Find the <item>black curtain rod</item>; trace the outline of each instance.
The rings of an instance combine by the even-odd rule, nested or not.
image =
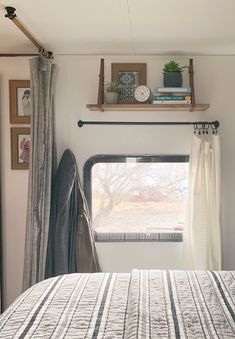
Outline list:
[[[193,125],[200,129],[200,126],[202,129],[210,125],[213,129],[217,129],[220,125],[219,121],[212,121],[210,122],[206,121],[186,122],[137,122],[139,121],[134,122],[114,121],[87,121],[79,120],[77,124],[79,127],[83,127],[83,125]]]

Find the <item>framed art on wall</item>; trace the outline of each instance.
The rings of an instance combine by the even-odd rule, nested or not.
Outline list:
[[[122,86],[120,98],[118,103],[134,103],[135,101],[134,96],[134,92],[136,88],[140,85],[146,85],[147,67],[147,63],[112,63],[111,67],[112,77],[112,82],[116,82]]]
[[[29,80],[9,80],[9,88],[10,110],[10,123],[13,124],[30,124],[31,109],[30,82]]]
[[[30,136],[30,128],[24,127],[12,127],[11,130],[11,169],[16,170],[25,170],[29,168],[29,157],[31,141]]]

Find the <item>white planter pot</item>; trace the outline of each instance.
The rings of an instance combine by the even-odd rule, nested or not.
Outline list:
[[[119,93],[113,92],[107,92],[105,93],[104,94],[105,104],[118,104],[119,98]]]

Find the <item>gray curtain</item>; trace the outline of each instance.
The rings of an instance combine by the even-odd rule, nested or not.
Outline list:
[[[3,261],[2,259],[3,255],[2,240],[2,223],[1,208],[2,204],[1,197],[1,167],[0,168],[0,315],[2,312],[3,306],[3,302],[2,298],[3,294],[2,285],[3,280],[2,271],[2,267]],[[0,164],[1,166],[1,161],[0,160]]]
[[[50,60],[41,56],[30,60],[30,76],[32,105],[31,128],[31,155],[29,169],[29,178],[26,227],[23,289],[24,290],[45,278],[45,274],[47,247],[50,216],[51,194],[52,179],[56,163],[56,153],[54,137],[54,104],[53,100],[55,83],[56,67]]]

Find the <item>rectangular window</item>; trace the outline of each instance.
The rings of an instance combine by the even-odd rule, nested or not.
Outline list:
[[[188,189],[188,156],[123,156],[100,155],[90,158],[86,163],[84,169],[84,176],[85,190],[92,218],[92,222],[95,233],[96,241],[137,241],[141,240],[150,241],[182,241]]]

